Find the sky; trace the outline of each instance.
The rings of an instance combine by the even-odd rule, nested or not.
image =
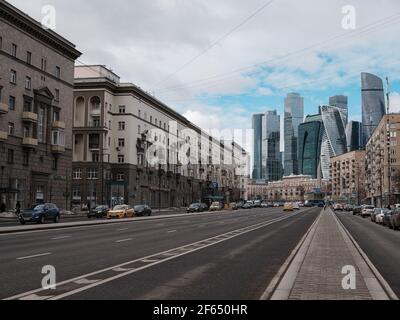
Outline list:
[[[400,111],[400,63],[398,53],[400,49],[400,0],[332,0],[326,1],[304,0],[149,0],[10,0],[9,2],[39,21],[43,19],[42,8],[46,5],[54,6],[56,14],[56,31],[75,44],[83,54],[78,63],[105,65],[121,76],[122,81],[133,82],[170,106],[204,129],[251,129],[251,114],[276,109],[282,115],[284,98],[288,92],[299,92],[305,99],[305,115],[316,113],[319,105],[328,103],[330,96],[342,94],[349,96],[349,111],[351,120],[361,120],[360,72],[371,72],[384,79],[387,75],[391,82],[391,97],[392,111]],[[354,9],[354,16],[342,11],[343,7],[351,5]],[[343,21],[349,26],[354,28],[343,28]]]

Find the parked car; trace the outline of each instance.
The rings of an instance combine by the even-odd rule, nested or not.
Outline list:
[[[360,206],[355,206],[352,211],[353,213],[353,215],[361,215],[362,209],[362,207]]]
[[[371,214],[371,218],[370,216],[372,222],[377,222],[376,219],[377,215],[382,214],[384,214],[385,211],[388,211],[388,209],[380,208],[375,208]]]
[[[299,207],[301,208],[305,206],[306,205],[302,202],[298,202]]]
[[[235,211],[239,209],[240,208],[236,202],[232,202],[231,204],[230,202],[230,206],[231,210],[234,210]]]
[[[392,228],[391,219],[391,217],[393,213],[392,211],[387,210],[384,214],[383,218],[382,219],[382,225],[386,226],[387,227]]]
[[[250,203],[246,202],[242,207],[244,209],[252,209],[252,205]]]
[[[370,217],[374,211],[375,207],[371,205],[367,205],[363,207],[361,213],[361,217],[365,218],[366,217]]]
[[[210,211],[219,211],[223,209],[223,207],[222,203],[218,202],[213,202],[210,207]]]
[[[202,212],[208,211],[209,209],[207,204],[203,203],[201,203]]]
[[[133,208],[135,216],[151,216],[152,212],[151,208],[147,205],[137,205]]]
[[[385,213],[383,210],[382,212],[377,214],[375,218],[376,219],[376,223],[379,224],[383,224],[383,220],[385,215]]]
[[[260,200],[255,200],[254,203],[254,207],[259,208],[261,207],[262,201]]]
[[[273,207],[280,207],[280,203],[278,202],[274,202]]]
[[[288,202],[284,204],[283,210],[284,212],[287,211],[294,211],[293,203]]]
[[[390,217],[390,221],[393,229],[398,230],[396,229],[400,229],[400,208],[396,208],[392,213]]]
[[[19,216],[19,222],[23,225],[29,222],[40,223],[44,223],[47,221],[53,221],[54,223],[58,223],[60,219],[60,211],[56,205],[51,203],[47,203],[45,204],[41,204],[35,205],[30,208],[22,210]]]
[[[134,214],[134,209],[127,205],[118,205],[114,207],[113,210],[108,211],[107,215],[107,219],[117,218],[121,219],[124,218],[133,217],[135,213]]]
[[[345,206],[344,204],[344,211],[348,212],[352,212],[354,206],[350,204],[346,204]]]
[[[292,205],[294,210],[300,210],[300,206],[299,206],[298,202],[293,202]]]
[[[102,218],[106,217],[109,210],[109,207],[106,205],[100,205],[98,206],[97,206],[89,212],[88,211],[87,216],[89,219],[93,217],[96,218]]]
[[[188,213],[193,213],[197,212],[195,213],[201,212],[203,211],[203,207],[201,203],[196,203],[192,204],[188,207],[187,212]]]
[[[263,201],[261,204],[261,207],[264,208],[268,208],[269,206],[268,207],[268,202]]]
[[[344,209],[342,204],[339,203],[335,203],[333,207],[334,211],[343,211],[343,209]]]

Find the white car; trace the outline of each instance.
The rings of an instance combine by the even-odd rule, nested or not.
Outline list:
[[[384,213],[379,213],[381,214],[377,214],[376,217],[376,223],[379,224],[383,224],[383,219],[385,215]]]
[[[293,202],[292,206],[293,204],[293,209],[296,210],[300,210],[300,207],[298,202]]]
[[[361,216],[364,218],[365,217],[370,217],[371,215],[374,211],[375,207],[370,205],[367,205],[362,208]]]

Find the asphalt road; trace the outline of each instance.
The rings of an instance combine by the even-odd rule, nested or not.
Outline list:
[[[394,292],[400,297],[400,231],[395,231],[374,223],[368,218],[363,219],[361,216],[354,216],[350,213],[336,212],[336,214],[371,261],[391,287]]]
[[[282,207],[200,215],[181,215],[173,218],[145,221],[135,221],[118,224],[81,227],[14,234],[0,235],[0,300],[39,288],[43,277],[41,273],[43,266],[52,264],[56,269],[57,283],[82,276],[76,283],[69,282],[48,294],[53,295],[64,293],[66,299],[183,299],[258,299],[262,294],[276,273],[317,217],[321,209],[304,209],[293,214],[282,214]],[[137,268],[134,272],[117,266],[136,260]],[[77,284],[96,282],[90,289],[73,291]],[[177,252],[159,254],[172,249]],[[196,246],[187,246],[200,241]],[[113,278],[118,271],[120,276]],[[95,273],[103,269],[108,269],[99,273]]]

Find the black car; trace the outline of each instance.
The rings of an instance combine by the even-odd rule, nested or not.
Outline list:
[[[384,214],[384,216],[382,222],[383,225],[390,228],[391,230],[392,228],[391,219],[391,215],[394,213],[391,211],[386,211]]]
[[[196,203],[192,204],[188,207],[187,212],[188,213],[198,213],[204,211],[204,205],[203,207],[201,203]]]
[[[90,210],[90,212],[88,212],[87,216],[89,219],[93,217],[98,218],[102,218],[106,217],[109,210],[110,210],[108,206],[106,205],[101,205],[97,206],[93,209]]]
[[[54,223],[58,223],[60,219],[60,211],[56,205],[51,203],[44,204],[40,204],[32,206],[31,208],[25,209],[22,212],[19,216],[19,222],[23,225],[29,222],[40,223],[44,223],[47,221],[53,221]]]
[[[151,216],[152,212],[151,208],[147,205],[138,205],[134,207],[134,211],[136,216]]]

